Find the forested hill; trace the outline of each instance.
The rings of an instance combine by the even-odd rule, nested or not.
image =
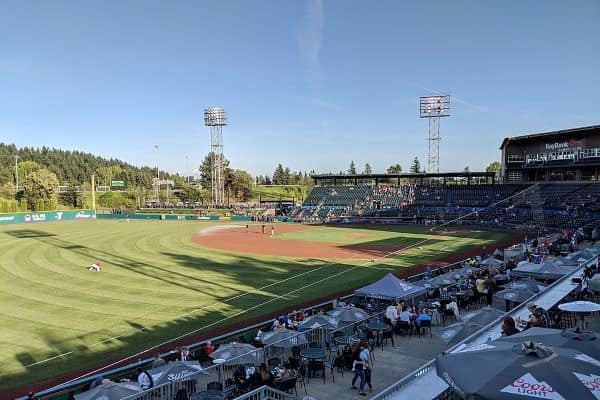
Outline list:
[[[137,167],[117,159],[107,159],[88,153],[77,151],[69,151],[45,147],[37,148],[26,147],[18,148],[13,144],[0,143],[0,186],[9,182],[14,182],[15,160],[17,154],[19,163],[32,161],[54,173],[61,184],[81,184],[85,182],[90,182],[92,174],[95,173],[98,184],[109,185],[111,180],[124,180],[129,188],[140,186],[148,187],[152,185],[152,178],[156,176],[156,169],[148,167]],[[161,171],[161,177],[169,177]],[[20,171],[20,180],[25,178]]]

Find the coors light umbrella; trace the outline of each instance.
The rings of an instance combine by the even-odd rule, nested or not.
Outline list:
[[[453,345],[461,341],[482,328],[501,317],[504,313],[493,308],[487,307],[478,311],[464,315],[463,317],[463,321],[446,327],[441,331],[440,335],[443,341],[448,344]]]
[[[283,348],[290,348],[304,344],[308,343],[305,335],[296,331],[284,329],[283,328],[276,331],[271,331],[262,333],[259,337],[259,339],[263,344]]]
[[[600,393],[599,361],[590,356],[581,357],[581,352],[572,349],[543,347],[531,342],[517,344],[502,342],[492,342],[476,346],[456,353],[446,354],[436,357],[437,374],[464,399],[495,400],[522,400],[530,397],[554,400],[598,400]]]
[[[531,341],[552,347],[562,347],[577,350],[594,358],[600,361],[600,338],[595,332],[589,332],[575,333],[568,331],[563,331],[556,329],[534,327],[513,335],[497,339],[504,342],[519,343],[526,341]]]
[[[193,379],[202,376],[208,376],[208,373],[205,372],[198,361],[176,361],[147,371],[152,378],[153,386],[159,386],[163,384],[180,380],[187,378],[188,379]]]
[[[224,363],[229,364],[251,364],[258,365],[262,359],[262,350],[258,349],[250,344],[232,342],[234,343],[224,344],[218,347],[219,348],[209,355],[214,360],[225,360]]]
[[[119,400],[135,394],[141,391],[140,387],[137,383],[129,382],[119,383],[104,379],[100,385],[85,392],[74,395],[75,400]]]

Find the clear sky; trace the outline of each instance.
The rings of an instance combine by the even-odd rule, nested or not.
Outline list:
[[[479,170],[500,157],[498,148],[504,136],[600,124],[600,0],[482,1],[401,1],[299,0],[179,1],[124,0],[48,1],[0,0],[0,140],[20,146],[46,146],[87,151],[140,164],[156,165],[173,172],[186,172],[185,155],[189,155],[190,165],[197,165],[210,148],[209,130],[203,126],[203,109],[211,106],[224,107],[231,123],[224,131],[225,153],[233,166],[257,174],[272,173],[278,162],[295,170],[344,171],[353,159],[360,170],[369,161],[375,172],[384,171],[390,164],[400,163],[406,171],[414,155],[425,161],[427,122],[418,118],[418,96],[440,92],[452,93],[452,116],[442,120],[441,170]]]

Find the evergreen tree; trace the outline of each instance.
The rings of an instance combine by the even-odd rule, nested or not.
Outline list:
[[[372,169],[369,163],[366,163],[364,169],[363,174],[370,174],[372,173]]]
[[[400,164],[396,164],[394,165],[389,166],[386,171],[388,174],[398,174],[402,173],[402,168]]]
[[[352,160],[350,164],[347,173],[353,175],[357,174],[357,173],[354,161]]]
[[[272,181],[274,185],[280,185],[284,184],[285,176],[285,172],[283,168],[282,164],[278,164],[273,174],[273,176]]]
[[[410,168],[410,172],[415,173],[420,173],[421,171],[421,166],[420,162],[416,156],[413,160],[413,162]]]

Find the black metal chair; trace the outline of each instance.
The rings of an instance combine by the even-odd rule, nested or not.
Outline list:
[[[292,394],[293,391],[297,397],[298,396],[297,387],[296,388],[298,379],[297,377],[287,379],[278,381],[274,385],[275,388],[281,391]]]
[[[212,391],[210,390],[217,391],[222,391],[223,389],[223,384],[220,382],[216,381],[212,381],[212,382],[207,383],[207,391]]]
[[[425,335],[427,331],[428,330],[430,334],[430,338],[432,338],[431,321],[429,320],[421,320],[418,328],[418,332],[419,338],[424,330],[425,334],[424,332]]]

